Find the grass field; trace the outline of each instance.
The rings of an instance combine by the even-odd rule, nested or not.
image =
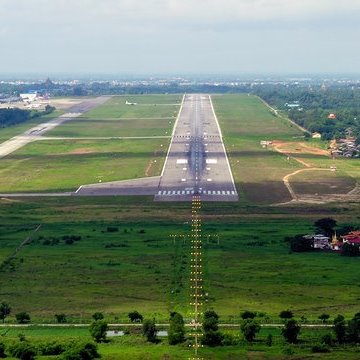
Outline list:
[[[94,183],[152,176],[160,174],[168,144],[168,139],[144,139],[142,140],[79,140],[75,142],[70,140],[38,141],[30,144],[1,160],[0,165],[0,192],[60,191],[77,189],[80,185]]]
[[[253,202],[261,204],[285,202],[292,199],[283,182],[283,177],[305,167],[304,163],[308,166],[327,169],[334,165],[339,169],[336,175],[330,172],[321,172],[321,176],[316,173],[302,173],[290,179],[294,184],[294,188],[300,195],[305,192],[311,194],[331,194],[332,189],[334,194],[345,193],[354,188],[360,177],[360,160],[339,158],[335,160],[323,155],[317,149],[324,151],[324,143],[317,141],[311,141],[305,142],[301,139],[302,133],[299,129],[282,117],[276,117],[256,96],[241,95],[223,95],[213,96],[214,105],[221,126],[233,173],[241,200],[247,202]],[[286,142],[286,147],[291,155],[288,159],[288,152],[281,153],[269,148],[263,148],[259,145],[261,140],[271,141],[275,140]],[[311,152],[311,146],[314,153],[304,154],[300,153],[292,154],[299,145],[299,137],[305,148]]]
[[[51,321],[55,313],[64,312],[75,321],[88,320],[93,311],[104,311],[109,321],[126,318],[127,312],[135,308],[149,316],[154,316],[158,319],[166,319],[169,311],[175,308],[187,316],[189,244],[178,241],[174,246],[170,234],[188,234],[189,228],[190,204],[172,205],[154,203],[148,198],[71,199],[3,202],[1,208],[2,221],[0,242],[2,258],[10,254],[26,237],[37,224],[42,224],[42,228],[34,237],[32,243],[22,249],[12,267],[4,270],[7,281],[2,281],[0,297],[12,304],[15,313],[22,310],[30,312],[34,319]],[[209,205],[204,211],[205,261],[206,287],[209,293],[208,306],[215,309],[227,320],[247,309],[266,313],[271,318],[276,318],[280,310],[290,308],[298,315],[316,319],[322,312],[352,314],[358,309],[359,291],[357,279],[358,259],[344,258],[337,254],[289,254],[289,245],[283,242],[285,236],[312,231],[311,224],[322,215],[303,216],[286,214],[250,215],[247,209],[226,208],[223,212],[232,211],[232,216],[216,219],[223,208]],[[64,235],[80,235],[82,239],[68,246],[63,239]],[[349,211],[348,217],[355,216],[358,212]],[[111,232],[108,227],[117,227],[119,231]],[[343,223],[350,222],[349,218],[342,218]],[[54,237],[60,242],[52,245]],[[358,221],[352,220],[352,224],[359,226]],[[219,245],[213,240],[219,236]],[[26,293],[26,303],[21,295]],[[174,215],[169,219],[169,211]],[[208,244],[206,235],[210,235]]]
[[[313,354],[311,350],[312,345],[320,338],[330,330],[314,330],[302,329],[300,337],[300,343],[295,345],[285,345],[279,329],[262,329],[258,335],[256,341],[250,345],[243,340],[239,330],[226,330],[224,331],[235,339],[236,345],[214,348],[203,348],[199,350],[199,354],[202,358],[211,360],[224,359],[287,360],[293,359],[300,360],[320,359],[337,360],[357,360],[359,353],[355,347],[341,346],[334,347],[329,354]],[[112,339],[108,342],[99,345],[99,351],[103,360],[134,359],[185,359],[193,357],[193,353],[186,343],[182,345],[169,346],[165,338],[155,345],[147,343],[141,335],[132,334]],[[61,329],[39,328],[31,328],[9,329],[4,340],[6,345],[17,341],[18,334],[22,334],[33,344],[38,347],[44,344],[53,342],[55,339],[58,343],[66,344],[72,341],[91,341],[87,328],[70,328],[65,330]],[[265,345],[266,338],[271,333],[274,342],[271,347]],[[55,356],[40,356],[36,359],[60,359]]]
[[[177,310],[190,319],[189,295],[190,243],[177,236],[175,244],[171,235],[188,235],[190,231],[191,203],[154,203],[151,197],[78,197],[54,198],[32,198],[0,199],[0,301],[10,302],[12,314],[6,321],[15,322],[14,313],[28,311],[33,322],[55,322],[54,314],[65,313],[70,323],[89,322],[94,311],[103,311],[108,322],[127,322],[127,312],[137,310],[147,318],[155,317],[156,321],[167,321],[170,311]],[[302,316],[313,322],[322,313],[331,314],[330,322],[338,313],[350,318],[359,311],[360,291],[358,279],[359,259],[343,257],[334,253],[291,253],[284,237],[302,233],[312,233],[314,221],[324,217],[334,217],[340,225],[360,226],[360,210],[358,204],[300,205],[267,206],[272,203],[289,200],[289,195],[282,181],[282,177],[304,167],[298,161],[260,146],[260,141],[277,139],[291,141],[293,136],[299,136],[299,131],[285,120],[274,117],[258,99],[244,95],[214,96],[214,102],[224,135],[241,200],[236,203],[204,203],[202,209],[204,252],[205,308],[217,311],[222,322],[237,322],[241,311],[250,310],[260,312],[262,321],[277,321],[280,310],[291,309],[298,320]],[[30,144],[0,162],[0,191],[54,191],[74,189],[83,183],[93,183],[159,174],[168,144],[168,139],[126,140],[59,140],[41,141]],[[311,354],[311,345],[319,335],[310,330],[303,333],[300,344],[288,348],[277,330],[261,330],[258,341],[252,345],[245,344],[237,333],[239,345],[214,349],[203,348],[200,355],[205,359],[293,359],[358,360],[359,349],[347,347],[336,348],[329,354]],[[139,336],[128,336],[100,345],[100,351],[104,360],[131,359],[183,359],[191,356],[187,346],[169,347],[164,340],[159,345],[149,345]],[[145,101],[138,97],[115,98],[111,100],[138,102],[140,107],[127,105],[125,111],[135,111],[136,120],[124,120],[131,114],[117,113],[117,103],[101,109],[105,129],[112,124],[128,134],[140,127],[144,116],[141,109],[150,108],[157,112],[160,105],[179,101],[180,96],[166,97],[155,96]],[[329,172],[325,188],[330,190],[339,184],[350,189],[359,177],[359,160],[334,159],[313,155],[298,155],[315,167],[328,167],[335,161],[339,172]],[[76,338],[89,339],[86,329],[11,329],[4,341],[15,341],[19,331],[32,341]],[[312,188],[311,183],[324,181],[317,174],[300,175],[298,179],[299,192]],[[169,126],[167,117],[158,114],[154,124],[142,130],[143,134]],[[31,234],[31,240],[14,258],[10,259],[16,248]],[[94,125],[100,121],[99,113],[94,112],[83,122]],[[270,348],[263,344],[269,331],[274,335],[274,345]],[[80,240],[67,245],[65,235],[81,236]],[[98,136],[107,132],[100,126],[94,132]],[[85,125],[81,131],[91,136],[92,132]],[[171,109],[173,105],[163,105],[160,112]],[[284,354],[284,348],[294,353],[293,357]],[[81,126],[76,130],[69,130],[69,136],[74,136]],[[42,228],[34,235],[34,230],[40,223]],[[56,357],[38,357],[43,360]],[[65,125],[57,129],[65,131]]]
[[[27,122],[20,124],[3,128],[0,127],[0,142],[6,141],[7,140],[13,137],[21,134],[27,130],[39,124],[44,122],[49,121],[49,119],[55,118],[63,114],[65,112],[63,111],[57,110],[52,113],[38,118],[33,119]]]
[[[104,104],[88,112],[78,119],[59,126],[48,133],[49,136],[73,137],[120,136],[161,136],[170,135],[178,112],[182,97],[179,95],[145,95],[141,96],[117,96],[112,98]],[[126,101],[138,104],[136,105],[127,105]]]
[[[288,139],[302,134],[296,127],[283,119],[275,117],[258,98],[244,94],[238,95],[213,96],[214,107],[222,130],[228,154],[238,191],[242,200],[249,202],[264,203],[284,202],[291,199],[289,194],[283,183],[282,178],[287,174],[302,167],[295,161],[288,162],[284,156],[275,152],[270,152],[260,146],[260,141],[265,140],[271,141],[275,139]]]

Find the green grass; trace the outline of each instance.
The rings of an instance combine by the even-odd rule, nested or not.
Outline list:
[[[32,119],[30,121],[16,125],[7,127],[5,128],[0,128],[0,142],[6,141],[15,136],[20,135],[27,130],[37,125],[45,122],[51,120],[49,119],[55,118],[63,114],[65,112],[63,111],[57,110],[52,113],[38,118]]]
[[[112,98],[104,104],[86,113],[86,117],[90,119],[105,119],[109,118],[113,119],[130,118],[167,118],[177,114],[181,100],[181,95],[145,95],[143,96],[116,96]],[[138,103],[136,105],[126,105],[126,101]]]
[[[305,168],[303,164],[299,163],[292,157],[288,160],[286,155],[260,146],[260,140],[283,140],[287,142],[296,141],[302,136],[302,132],[292,124],[282,117],[276,117],[257,97],[241,94],[239,95],[219,95],[213,97],[214,105],[222,130],[231,166],[241,201],[260,204],[279,203],[291,200],[290,195],[283,182],[283,177],[297,170]],[[313,176],[309,179],[303,174],[297,176],[295,190],[303,191],[306,187],[306,192],[314,195],[318,193],[330,193],[333,188],[335,193],[345,193],[360,180],[360,160],[339,158],[334,160],[324,156],[296,154],[295,157],[314,167],[327,168],[334,165],[338,168],[336,189],[330,186],[334,186],[334,175],[330,172],[322,172],[320,176]],[[325,142],[310,140],[307,144],[324,149]]]
[[[329,330],[320,330],[302,329],[299,339],[299,343],[294,345],[288,345],[284,342],[279,329],[262,329],[252,344],[247,343],[243,340],[239,330],[224,330],[236,341],[236,345],[209,348],[209,347],[200,348],[198,356],[204,359],[222,359],[291,360],[327,359],[332,360],[358,360],[359,350],[356,346],[334,346],[329,354],[312,354],[311,347],[325,334],[329,333]],[[194,357],[194,352],[186,343],[175,346],[169,346],[164,338],[157,344],[149,344],[140,334],[133,334],[112,339],[108,343],[98,344],[98,350],[103,360],[134,359],[185,359]],[[21,333],[29,341],[37,347],[55,341],[66,345],[73,341],[91,341],[87,328],[70,328],[66,330],[50,328],[35,328],[10,329],[2,339],[6,346],[14,342],[18,341],[17,336]],[[273,336],[273,343],[271,347],[264,344],[269,333]],[[55,356],[40,356],[36,359],[60,359]],[[286,349],[294,355],[284,355]]]
[[[27,311],[36,319],[52,321],[55,313],[65,312],[74,321],[88,319],[94,311],[104,311],[108,320],[125,319],[127,312],[134,309],[160,320],[167,318],[169,311],[175,309],[188,316],[189,243],[176,242],[175,247],[170,238],[171,234],[188,234],[189,230],[190,204],[174,204],[152,203],[150,198],[132,198],[56,199],[3,202],[1,206],[2,223],[0,242],[0,253],[9,255],[37,224],[43,224],[30,245],[25,246],[18,255],[13,267],[5,269],[6,282],[2,284],[0,297],[12,304],[14,312]],[[266,313],[271,318],[276,318],[281,310],[291,308],[297,316],[303,316],[314,319],[323,312],[350,315],[358,311],[359,289],[357,279],[358,259],[344,258],[337,254],[320,253],[304,254],[289,254],[288,244],[284,243],[284,237],[305,232],[312,232],[312,222],[326,214],[307,213],[302,216],[276,213],[259,216],[244,208],[224,208],[224,213],[231,211],[231,216],[217,218],[222,205],[210,205],[204,208],[204,235],[211,235],[209,245],[205,239],[204,269],[205,275],[205,287],[209,294],[208,307],[216,309],[227,322],[230,316],[238,316],[241,310],[247,309]],[[66,245],[60,237],[71,234],[81,235],[82,239],[72,245]],[[59,237],[60,243],[56,245],[45,245],[44,240]],[[341,217],[343,223],[348,223],[358,212],[350,211],[346,221]],[[118,226],[119,232],[107,232],[109,226]],[[358,220],[352,220],[351,224],[359,226]],[[213,240],[219,235],[220,244]],[[26,292],[26,303],[22,296]]]
[[[241,94],[239,95],[231,95],[213,96],[214,106],[223,134],[232,170],[240,197],[243,201],[251,203],[272,203],[288,201],[291,199],[289,194],[283,183],[282,179],[285,175],[303,167],[294,160],[288,161],[285,156],[275,152],[270,152],[260,146],[260,140],[289,139],[303,134],[293,125],[285,120],[277,117],[256,97]]]
[[[153,136],[170,136],[175,119],[176,118],[164,118],[162,119],[144,119],[122,120],[115,121],[113,120],[90,120],[86,119],[78,120],[73,120],[62,125],[51,131],[47,134],[48,136],[65,137],[130,137]]]
[[[0,192],[58,191],[73,190],[84,184],[120,180],[159,175],[161,170],[168,143],[168,139],[147,139],[145,140],[104,140],[100,141],[83,140],[73,141],[69,140],[41,141],[31,143],[3,159],[0,164]]]
[[[54,129],[47,134],[50,136],[70,137],[123,136],[159,136],[170,135],[178,112],[181,101],[181,95],[144,95],[142,96],[117,96],[112,98],[104,104],[88,112],[80,118],[66,123]],[[138,103],[136,105],[126,105],[126,101]]]

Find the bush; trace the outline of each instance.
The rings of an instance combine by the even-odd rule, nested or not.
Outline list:
[[[42,355],[59,355],[63,353],[66,349],[65,345],[59,343],[55,341],[51,341],[53,342],[43,343],[38,346],[38,352]]]
[[[137,311],[133,311],[128,313],[128,316],[131,322],[142,322],[143,320],[143,316]]]
[[[9,347],[9,352],[11,356],[21,360],[31,360],[35,359],[36,352],[34,348],[31,344],[26,341],[21,341]]]
[[[26,312],[21,312],[15,315],[16,319],[19,324],[25,324],[30,322],[30,315]]]
[[[5,348],[4,344],[0,342],[0,358],[5,358],[6,356],[5,352]]]
[[[95,321],[104,319],[104,317],[103,313],[99,312],[95,312],[92,316],[92,317]]]
[[[107,232],[118,232],[118,227],[110,226],[107,227]]]
[[[283,310],[285,311],[281,311],[279,315],[280,318],[285,319],[290,319],[294,317],[292,316],[294,316],[292,311],[288,310]]]
[[[241,314],[241,318],[245,320],[248,319],[254,319],[256,317],[256,313],[251,311],[245,310],[247,311],[242,312]]]
[[[313,346],[312,347],[312,352],[315,353],[329,353],[330,351],[330,350],[327,345],[322,344],[318,344]]]
[[[66,323],[67,321],[67,319],[65,314],[61,313],[62,314],[55,314],[55,320],[56,318],[57,323]]]
[[[63,353],[62,359],[65,360],[90,360],[98,358],[100,358],[100,356],[97,351],[97,347],[95,344],[91,343],[86,343],[84,344],[80,343],[76,343],[71,345],[67,351]]]

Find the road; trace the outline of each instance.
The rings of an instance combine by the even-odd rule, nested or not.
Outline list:
[[[193,195],[200,195],[202,201],[238,201],[238,196],[224,146],[221,132],[210,96],[202,94],[191,94],[185,96],[174,129],[171,143],[161,176],[158,192],[155,196],[155,201],[190,201]]]
[[[22,134],[14,137],[0,144],[0,159],[8,155],[26,145],[36,140],[44,134],[54,128],[58,126],[67,121],[71,120],[96,107],[106,102],[110,97],[106,96],[101,96],[94,99],[90,99],[69,108],[67,113],[60,116],[47,122],[38,125],[26,131]]]

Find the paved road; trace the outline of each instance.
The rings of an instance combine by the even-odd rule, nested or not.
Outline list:
[[[201,94],[192,94],[185,96],[174,130],[172,139],[161,177],[158,191],[155,197],[155,201],[190,201],[194,194],[201,195],[202,201],[238,201],[238,196],[224,146],[221,133],[210,96]]]
[[[16,136],[7,141],[0,144],[0,159],[8,155],[24,146],[29,143],[37,139],[48,131],[65,122],[75,118],[92,109],[106,102],[110,97],[106,96],[102,96],[94,99],[87,100],[79,104],[73,106],[69,108],[67,113],[60,116],[45,123],[40,124],[26,131],[21,135]]]

